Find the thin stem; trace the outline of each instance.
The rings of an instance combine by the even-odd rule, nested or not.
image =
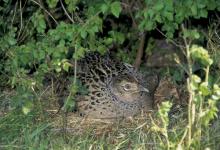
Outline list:
[[[48,11],[40,4],[34,0],[31,0],[31,1],[39,6],[40,6],[40,8],[44,10],[54,21],[56,24],[57,26],[58,24],[58,23],[51,13]]]
[[[186,55],[187,63],[188,67],[189,77],[187,80],[187,88],[189,93],[188,112],[188,126],[186,130],[188,130],[188,138],[187,147],[189,148],[191,144],[192,136],[192,126],[195,115],[194,111],[196,110],[193,109],[193,105],[192,101],[194,96],[193,97],[193,92],[190,84],[192,81],[192,63],[190,53],[190,45],[187,41],[186,37],[183,36],[184,43],[186,48],[185,47]],[[182,23],[181,27],[183,32],[185,31],[184,25]]]
[[[72,16],[71,18],[64,6],[62,0],[60,0],[61,5],[63,10],[64,10],[64,12],[69,19],[72,23],[76,23],[75,22],[72,18]]]
[[[155,29],[163,36],[167,39],[173,44],[178,47],[182,49],[186,48],[185,47],[179,44],[173,40],[167,37],[162,31],[157,28]]]
[[[77,74],[77,60],[75,58],[74,63],[74,84],[76,84]]]
[[[23,26],[23,16],[22,9],[21,0],[20,1],[20,5],[19,3],[20,9],[20,29],[18,33],[18,38],[20,36]]]
[[[208,67],[205,69],[206,74],[205,78],[205,82],[208,82],[209,74],[209,72],[210,66],[206,66]]]
[[[14,20],[16,13],[18,2],[17,0],[14,8],[14,14],[12,19],[11,26],[13,26]]]
[[[138,50],[137,51],[136,58],[134,64],[135,68],[138,69],[139,69],[141,62],[141,60],[143,56],[144,50],[145,39],[145,35],[144,33],[141,37]]]

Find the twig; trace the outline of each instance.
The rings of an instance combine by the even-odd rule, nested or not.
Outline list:
[[[31,1],[39,6],[40,6],[40,8],[44,10],[54,21],[56,24],[57,26],[58,24],[58,23],[51,13],[48,11],[40,4],[34,0],[31,0]]]
[[[62,0],[59,0],[61,4],[62,8],[64,11],[66,15],[72,23],[76,23],[75,22],[70,16],[64,6]]]
[[[52,25],[50,21],[46,12],[44,11],[44,16],[47,22],[49,27],[52,28]],[[42,6],[44,10],[45,9],[45,7],[42,1],[43,0],[39,0],[39,2]]]
[[[181,45],[180,45],[173,40],[168,38],[164,33],[157,28],[155,29],[163,36],[167,39],[169,39],[170,42],[176,46],[182,49],[183,49],[187,48],[185,47]]]
[[[74,84],[76,84],[77,74],[77,60],[75,58],[74,63]]]
[[[24,40],[25,40],[26,36],[27,38],[27,33],[25,36],[25,32],[21,32],[23,33],[19,36],[17,41],[20,43]],[[27,28],[29,23],[30,23],[31,19],[30,17],[26,24],[23,28],[24,31],[27,31],[25,29]]]
[[[141,62],[141,61],[143,54],[144,50],[145,38],[145,34],[142,34],[140,41],[139,47],[137,52],[135,61],[134,66],[137,70],[140,66]]]
[[[188,140],[187,145],[188,143],[188,148],[189,148],[191,143],[192,137],[192,128],[195,117],[194,113],[195,109],[194,111],[193,106],[196,105],[192,103],[194,95],[193,94],[190,83],[192,82],[192,64],[190,56],[190,42],[187,42],[186,36],[185,38],[183,35],[183,38],[186,49],[185,48],[186,53],[187,65],[188,63],[189,78],[187,80],[187,88],[189,93],[188,112],[188,127],[186,128],[188,135]],[[183,24],[181,26],[182,32],[186,31],[185,30],[185,28]]]
[[[20,5],[19,3],[20,9],[20,28],[18,34],[18,38],[20,36],[23,26],[23,15],[22,11],[21,0],[20,1]]]
[[[132,7],[130,6],[133,6],[134,0],[129,4],[131,5],[127,5],[130,7],[128,7],[128,11],[133,23],[134,28],[138,28],[138,26],[136,22],[132,13]]]
[[[14,8],[14,14],[12,19],[11,26],[13,26],[14,19],[16,14],[16,12],[17,8],[16,10],[18,2],[17,0]]]

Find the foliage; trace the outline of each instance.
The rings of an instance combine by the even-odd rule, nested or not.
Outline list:
[[[104,55],[108,50],[116,57],[125,62],[134,63],[137,53],[141,36],[155,31],[159,31],[163,32],[167,39],[174,40],[181,37],[185,43],[187,64],[183,64],[183,68],[180,73],[176,69],[173,75],[177,81],[181,81],[179,74],[188,74],[188,89],[191,95],[191,99],[188,111],[189,118],[188,121],[190,129],[187,128],[185,132],[181,132],[176,141],[172,141],[166,127],[168,123],[167,113],[171,104],[164,105],[159,112],[163,125],[162,135],[166,136],[169,147],[178,147],[177,141],[187,133],[194,132],[189,137],[188,144],[188,148],[199,143],[203,133],[202,129],[206,129],[210,122],[216,115],[217,110],[216,105],[219,95],[219,83],[214,81],[216,75],[210,71],[211,65],[219,65],[216,55],[212,56],[206,48],[197,43],[202,37],[197,26],[192,24],[190,20],[197,20],[203,18],[208,18],[210,13],[220,11],[220,0],[181,0],[177,1],[169,0],[139,0],[141,1],[97,0],[92,1],[86,0],[48,0],[44,1],[40,0],[20,1],[4,0],[0,7],[0,49],[0,87],[6,87],[16,92],[11,96],[10,107],[21,116],[21,120],[29,120],[31,114],[37,111],[42,112],[42,100],[38,94],[42,89],[46,75],[51,74],[57,77],[61,77],[66,73],[71,73],[71,70],[77,71],[77,67],[72,63],[78,61],[91,51],[97,51]],[[69,90],[70,93],[67,97],[64,106],[64,110],[70,110],[70,108],[75,106],[74,96],[83,90],[75,75]],[[29,139],[34,139],[34,133],[38,134],[38,127],[36,127],[36,132],[28,129],[28,125],[27,121],[24,132],[32,137]],[[194,70],[198,66],[202,70],[202,74],[197,74]],[[153,52],[149,49],[150,43],[145,50],[146,55]],[[181,30],[182,24],[187,24],[187,30]],[[21,130],[13,121],[14,128]],[[47,127],[39,126],[41,132]],[[40,139],[35,139],[38,143]],[[0,121],[5,123],[4,119]],[[30,140],[26,142],[30,144]]]
[[[203,135],[209,135],[209,128],[211,121],[217,117],[218,109],[216,104],[220,99],[220,88],[218,84],[214,83],[214,84],[209,82],[209,73],[210,75],[209,69],[213,62],[211,57],[206,49],[200,46],[195,45],[191,45],[187,42],[186,38],[190,38],[191,40],[198,37],[198,32],[194,32],[187,36],[183,36],[186,45],[184,50],[187,56],[188,67],[187,74],[188,72],[187,86],[189,94],[188,107],[188,111],[187,115],[188,117],[188,121],[185,128],[182,133],[179,130],[175,129],[169,134],[168,129],[169,122],[168,115],[171,105],[169,102],[164,102],[158,112],[159,116],[161,120],[161,127],[154,123],[153,124],[152,130],[157,133],[164,135],[166,141],[164,141],[159,138],[162,146],[162,148],[169,149],[199,149],[205,146],[201,142]],[[202,68],[205,72],[205,79],[202,79],[197,75],[192,72],[194,63],[198,63],[202,65]],[[189,32],[183,27],[182,29],[184,33]]]

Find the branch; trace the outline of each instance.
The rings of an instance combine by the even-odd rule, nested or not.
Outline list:
[[[36,4],[42,9],[53,19],[56,24],[57,26],[58,24],[58,23],[51,13],[48,11],[40,4],[34,0],[31,0],[32,2]]]
[[[49,19],[48,14],[44,11],[44,16],[47,22],[49,27],[52,28],[52,25]],[[45,10],[45,7],[42,1],[43,0],[39,0],[39,4],[41,5],[43,9]]]
[[[145,36],[146,34],[145,33],[141,35],[141,37],[139,47],[137,52],[135,61],[134,66],[136,69],[139,69],[141,63],[142,55],[143,57],[144,48],[145,40]]]
[[[64,11],[64,12],[69,19],[72,23],[76,23],[75,22],[70,16],[64,6],[62,0],[60,0],[60,5],[61,3],[62,8]]]

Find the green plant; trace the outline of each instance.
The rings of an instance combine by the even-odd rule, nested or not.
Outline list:
[[[60,78],[74,70],[69,89],[69,94],[63,108],[68,111],[75,106],[74,96],[79,92],[84,91],[82,86],[77,81],[77,62],[85,56],[88,52],[95,51],[104,54],[108,51],[122,61],[134,64],[137,69],[145,62],[144,52],[147,57],[151,55],[153,45],[149,39],[152,31],[158,31],[170,41],[174,41],[180,37],[184,37],[184,44],[187,62],[182,67],[181,73],[176,69],[173,74],[176,81],[181,81],[184,71],[188,76],[189,105],[188,112],[188,127],[184,130],[179,130],[174,134],[170,133],[166,128],[168,124],[167,113],[171,104],[166,103],[159,112],[163,124],[160,133],[165,136],[166,140],[165,145],[162,137],[160,141],[163,148],[171,148],[178,147],[189,148],[193,147],[198,148],[203,147],[201,142],[203,135],[211,134],[206,130],[210,122],[216,114],[216,104],[219,97],[219,79],[215,82],[216,77],[219,72],[219,53],[216,47],[211,47],[213,53],[212,55],[204,48],[198,45],[198,40],[204,40],[193,21],[206,18],[214,18],[212,12],[220,12],[220,4],[219,0],[181,0],[177,1],[169,0],[142,0],[138,1],[118,0],[96,0],[92,1],[88,0],[43,0],[18,1],[4,0],[0,7],[0,92],[9,90],[13,92],[9,99],[10,111],[12,115],[3,117],[0,121],[3,125],[2,127],[7,131],[11,131],[8,139],[5,132],[0,135],[5,135],[3,141],[8,141],[19,140],[14,137],[23,135],[19,144],[26,144],[28,148],[32,142],[28,139],[36,140],[37,145],[40,141],[38,138],[42,135],[31,136],[32,132],[39,129],[28,122],[41,118],[48,119],[48,113],[46,113],[43,104],[48,99],[42,99],[41,94],[44,87],[44,80],[48,74]],[[119,148],[129,144],[131,139],[141,144],[141,148],[146,148],[144,144],[147,138],[145,132],[140,129],[140,134],[129,131],[129,136],[123,138],[117,143]],[[87,148],[91,145],[106,147],[105,141],[102,139],[98,144],[93,142],[88,136],[88,141],[84,141],[84,147],[80,146],[81,140],[76,145],[81,148]],[[196,74],[193,69],[198,66],[202,74]],[[25,136],[16,131],[21,131],[21,127],[24,127]],[[43,124],[43,128],[38,121],[37,124],[42,132],[45,129]],[[181,27],[182,23],[187,23],[187,30]],[[19,118],[21,126],[19,126],[15,121]],[[211,66],[213,62],[216,67],[215,69]],[[214,43],[219,40],[218,35]],[[139,148],[137,143],[134,147]],[[9,122],[11,126],[6,127]],[[48,144],[46,139],[45,145]],[[77,135],[74,139],[78,139]]]
[[[188,120],[185,124],[185,129],[181,131],[175,129],[170,133],[168,130],[169,119],[168,118],[168,113],[170,110],[171,105],[167,102],[162,104],[162,105],[158,112],[161,122],[162,126],[158,126],[157,124],[153,122],[153,126],[152,130],[158,133],[160,133],[165,137],[165,141],[162,140],[160,136],[159,137],[163,148],[170,149],[176,148],[179,149],[201,149],[207,146],[200,143],[203,137],[210,134],[208,130],[212,123],[211,121],[217,117],[218,108],[217,107],[217,103],[220,99],[220,88],[218,83],[209,82],[210,68],[213,62],[213,61],[207,50],[200,46],[196,45],[191,45],[192,40],[198,38],[199,34],[198,32],[185,29],[182,25],[183,35],[183,39],[185,43],[185,48],[184,50],[186,55],[187,61],[187,66],[186,70],[188,75],[187,82],[187,89],[189,94],[188,103],[188,114],[187,112]],[[204,71],[205,75],[204,79],[195,74],[192,69],[195,63],[199,63]]]

